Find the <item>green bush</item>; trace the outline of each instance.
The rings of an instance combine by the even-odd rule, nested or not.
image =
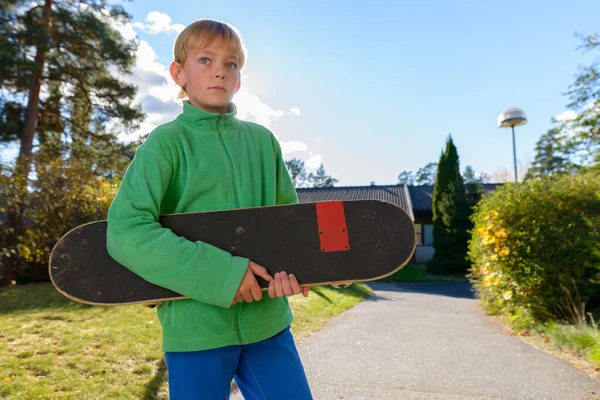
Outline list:
[[[48,261],[51,250],[60,237],[77,225],[105,218],[111,202],[116,192],[118,183],[93,175],[90,170],[62,158],[38,153],[34,161],[35,180],[29,182],[27,191],[18,190],[19,183],[13,180],[11,169],[5,168],[0,171],[0,211],[4,216],[12,212],[17,214],[24,228],[13,243],[15,233],[7,223],[6,217],[0,220],[0,256],[4,263],[11,263],[1,268],[11,268],[14,280],[23,282],[47,280]]]
[[[559,320],[582,324],[586,322],[586,311],[599,311],[600,304],[600,174],[593,173],[540,179],[525,183],[509,184],[497,189],[495,193],[478,204],[472,217],[474,226],[469,244],[469,255],[472,265],[469,276],[479,294],[486,309],[491,313],[507,313],[512,326],[526,330],[536,322]]]

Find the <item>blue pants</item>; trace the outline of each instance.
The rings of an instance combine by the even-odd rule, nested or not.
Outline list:
[[[239,345],[193,352],[165,352],[165,361],[167,365],[170,400],[194,400],[198,399],[217,400],[229,399],[231,379],[234,379],[245,399],[292,399],[304,400],[312,397],[306,376],[289,327],[273,337],[260,342],[247,345]]]

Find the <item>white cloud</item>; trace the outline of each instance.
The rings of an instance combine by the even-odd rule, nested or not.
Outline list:
[[[314,170],[318,169],[322,163],[322,156],[320,155],[314,155],[309,158],[309,159],[305,161],[305,165],[310,168]]]
[[[156,126],[174,119],[180,111],[180,106],[176,98],[179,91],[169,74],[168,67],[158,62],[158,56],[149,43],[140,39],[136,54],[136,61],[129,75],[122,75],[121,78],[127,82],[134,84],[138,88],[134,103],[141,103],[143,111],[147,114],[147,118],[135,132],[127,131],[117,124],[109,124],[109,128],[120,131],[119,138],[125,141],[131,141],[152,131]],[[132,24],[128,22],[124,24],[120,22],[106,17],[107,22],[127,40],[131,40],[138,37],[133,27],[145,27],[139,23]],[[160,26],[168,30],[177,25],[171,25],[171,19],[166,14],[156,13],[149,13],[147,19],[150,23],[148,30],[156,30]]]
[[[292,108],[291,107],[290,112],[293,115],[300,116],[301,114],[300,110],[297,108]]]
[[[556,122],[561,123],[561,130],[558,137],[559,142],[564,144],[565,142],[576,135],[584,129],[580,125],[575,123],[575,119],[580,116],[575,112],[571,110],[568,110],[555,117]]]
[[[238,110],[238,118],[253,121],[266,127],[270,128],[274,121],[275,121],[285,114],[283,110],[276,110],[263,102],[255,95],[253,95],[243,88],[234,96],[234,102]]]
[[[102,9],[101,11],[97,11],[93,9],[86,3],[81,3],[80,7],[85,10],[90,11],[97,17],[119,32],[123,38],[127,40],[131,40],[136,39],[137,35],[131,23],[127,22],[123,25],[122,20],[113,18],[107,9]]]
[[[156,11],[153,11],[147,14],[146,23],[137,22],[133,24],[133,27],[146,31],[151,34],[168,33],[179,33],[186,27],[182,24],[172,24],[172,18],[167,14]]]
[[[158,57],[153,49],[147,41],[141,40],[137,50],[136,67],[142,70],[146,71],[150,71],[162,76],[168,79],[170,75],[166,66],[156,61]]]
[[[299,141],[290,141],[286,142],[280,141],[280,143],[282,150],[282,154],[285,155],[293,152],[300,151],[306,151],[308,146],[304,143]]]
[[[169,74],[168,67],[158,62],[158,56],[149,43],[140,39],[136,54],[136,62],[132,69],[131,74],[121,77],[126,81],[137,86],[138,90],[134,102],[142,104],[142,109],[147,115],[146,119],[135,132],[127,132],[123,129],[119,137],[123,141],[131,141],[150,132],[159,125],[172,120],[181,112],[181,102],[177,98],[179,90]],[[116,126],[112,129],[121,129]],[[123,31],[128,31],[127,26]]]
[[[115,30],[116,29],[121,35],[121,36],[127,40],[132,40],[136,38],[137,38],[137,34],[133,28],[132,24],[129,23],[123,24],[118,21],[112,19],[108,19],[109,22]]]
[[[556,120],[560,122],[566,122],[574,120],[578,115],[577,113],[571,110],[568,110],[560,114],[556,117]]]
[[[146,120],[142,123],[140,125],[139,129],[133,132],[124,132],[118,135],[118,137],[121,141],[128,142],[136,140],[141,136],[149,133],[158,126],[162,124],[170,121],[176,117],[177,113],[173,114],[163,113],[146,113]],[[112,125],[111,128],[113,130],[117,130],[122,129],[120,125]]]

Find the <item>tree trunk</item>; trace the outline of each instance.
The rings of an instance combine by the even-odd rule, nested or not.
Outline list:
[[[12,181],[15,186],[15,194],[21,202],[18,208],[7,214],[7,226],[13,229],[13,235],[7,239],[6,247],[9,251],[15,248],[18,242],[18,236],[23,233],[23,202],[27,195],[27,179],[30,169],[30,157],[33,147],[33,141],[37,124],[40,95],[46,56],[50,47],[49,38],[49,32],[51,20],[51,8],[54,0],[45,0],[42,15],[42,32],[36,47],[35,65],[36,69],[32,78],[21,141],[20,151],[16,163]],[[17,257],[13,254],[10,258],[3,254],[0,259],[0,286],[9,285],[14,278]]]
[[[37,124],[39,104],[39,97],[45,64],[45,59],[49,49],[49,34],[51,7],[54,0],[46,0],[44,5],[42,17],[42,35],[39,40],[36,51],[35,61],[36,67],[32,80],[25,117],[24,126],[22,134],[19,158],[22,162],[28,158],[32,151],[33,145],[33,140]]]

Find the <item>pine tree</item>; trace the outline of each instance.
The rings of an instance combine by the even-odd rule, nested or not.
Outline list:
[[[415,181],[415,174],[411,171],[402,171],[398,176],[398,184],[403,185],[414,185]]]
[[[433,231],[435,254],[429,265],[429,269],[435,273],[449,273],[466,272],[469,266],[466,259],[470,225],[470,206],[465,191],[465,186],[459,168],[459,159],[456,147],[453,143],[451,136],[447,139],[445,151],[440,155],[434,188],[433,201]]]
[[[34,151],[34,138],[46,143],[49,138],[42,135],[53,131],[70,138],[62,145],[73,145],[67,150],[77,152],[77,147],[84,143],[88,149],[92,137],[107,141],[117,142],[116,135],[106,131],[106,126],[109,121],[119,120],[125,128],[136,128],[144,116],[139,107],[132,104],[136,91],[135,86],[126,83],[115,75],[129,73],[135,59],[136,41],[125,40],[113,26],[113,22],[127,22],[130,17],[121,6],[111,5],[105,0],[45,0],[41,3],[29,0],[1,0],[8,5],[0,14],[0,54],[2,61],[0,68],[0,86],[6,91],[0,94],[0,138],[4,141],[18,140],[20,144],[17,172],[26,176],[29,169],[29,159]],[[45,98],[40,98],[40,91],[44,87],[50,94]],[[10,116],[20,117],[15,121]],[[10,126],[5,121],[13,121]]]
[[[600,32],[586,36],[578,35],[582,41],[580,48],[586,53],[595,52],[596,57],[590,65],[580,66],[574,83],[570,86],[568,94],[571,101],[567,106],[578,115],[572,123],[562,124],[562,129],[571,129],[567,146],[567,151],[570,155],[570,159],[580,165],[582,170],[589,169],[600,170],[600,58],[597,54],[600,50]]]
[[[426,166],[419,168],[415,175],[415,185],[433,185],[435,182],[437,167],[437,163],[428,163]]]
[[[483,174],[477,175],[473,167],[468,164],[463,172],[463,179],[465,188],[466,200],[469,207],[469,216],[472,214],[474,206],[480,201],[483,196],[484,192],[483,185]],[[469,225],[469,229],[471,229],[471,225]]]
[[[316,174],[310,173],[308,177],[308,181],[310,182],[312,187],[333,187],[338,180],[327,174],[322,163],[315,173]]]
[[[289,174],[293,184],[295,188],[300,188],[306,186],[307,173],[305,167],[304,161],[299,158],[293,158],[284,162]]]
[[[295,188],[320,187],[332,187],[338,180],[327,174],[322,163],[315,173],[307,173],[303,159],[293,158],[284,162]]]
[[[540,177],[565,173],[572,172],[579,168],[569,160],[569,154],[565,152],[565,146],[566,142],[561,128],[554,128],[548,130],[538,141],[535,148],[536,155],[531,167],[527,172],[524,180],[529,180]]]

